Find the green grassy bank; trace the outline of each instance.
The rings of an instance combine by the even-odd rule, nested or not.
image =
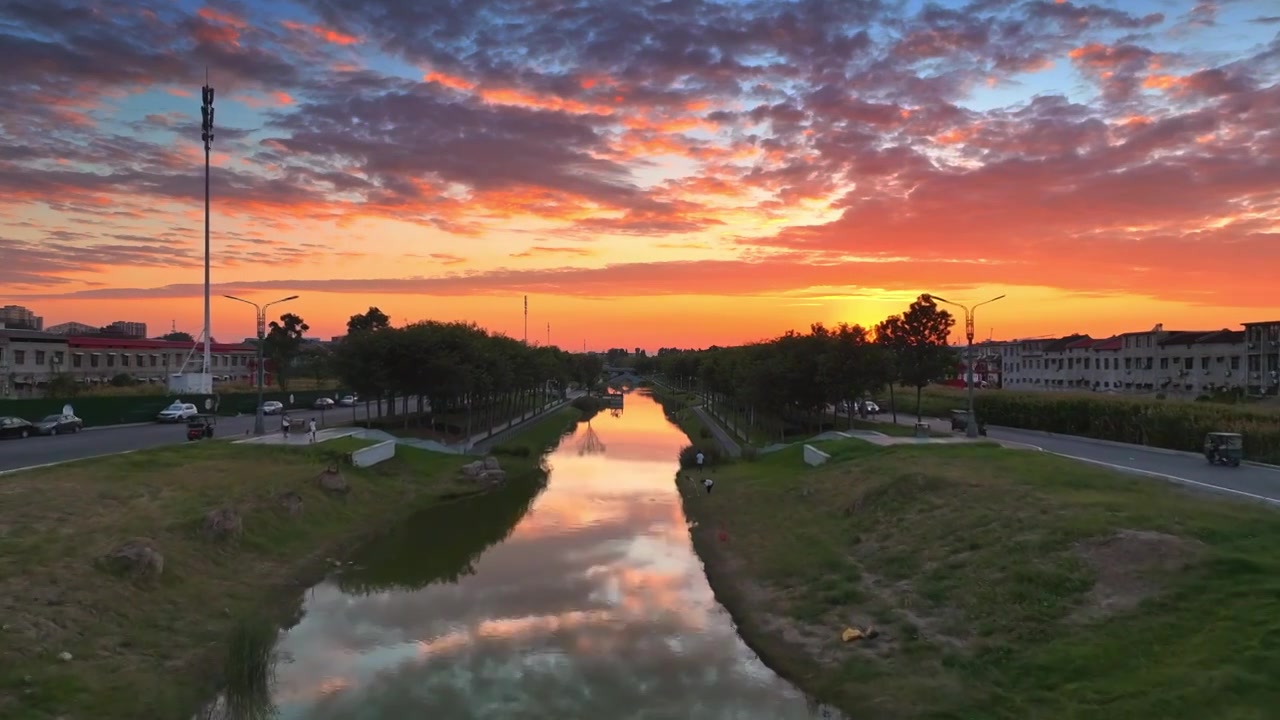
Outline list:
[[[281,623],[296,615],[302,590],[320,578],[331,562],[416,511],[485,491],[458,473],[472,457],[428,453],[400,446],[394,459],[366,469],[340,467],[350,491],[341,494],[320,488],[316,478],[329,464],[365,442],[346,438],[306,448],[206,442],[74,463],[0,477],[0,717],[16,720],[93,717],[101,720],[188,717],[222,685],[228,656],[243,640],[244,628],[266,616]],[[511,482],[529,481],[542,474],[538,449],[549,447],[576,421],[577,411],[570,408],[533,423],[507,443],[532,448],[527,456],[501,458]],[[125,577],[102,562],[113,548],[139,537],[164,556],[159,575]],[[202,524],[208,512],[225,508],[234,510],[242,524],[241,531],[218,537]]]
[[[818,469],[804,465],[799,447],[721,468],[713,494],[705,494],[685,477],[679,481],[688,514],[698,520],[693,536],[717,595],[735,617],[747,642],[777,671],[856,718],[1025,719],[1261,720],[1280,706],[1280,516],[1275,511],[1100,470],[1061,458],[988,445],[878,447],[852,439],[819,444],[833,459]],[[843,642],[840,633],[850,627],[877,631],[871,640]]]

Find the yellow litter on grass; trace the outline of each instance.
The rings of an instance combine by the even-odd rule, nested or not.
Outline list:
[[[864,634],[861,630],[853,628],[846,628],[842,634],[842,640],[845,642],[850,642],[864,637]]]

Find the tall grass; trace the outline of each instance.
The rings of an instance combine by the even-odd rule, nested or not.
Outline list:
[[[222,701],[222,716],[217,720],[267,720],[277,717],[277,711],[271,699],[271,687],[274,681],[276,664],[278,657],[275,648],[278,632],[276,624],[259,615],[253,615],[238,622],[230,635],[223,670],[225,685]]]

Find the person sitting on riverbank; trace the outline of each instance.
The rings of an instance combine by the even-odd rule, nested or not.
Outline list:
[[[706,492],[709,494],[711,493],[714,485],[714,480],[709,477],[703,478],[703,484],[706,488]]]

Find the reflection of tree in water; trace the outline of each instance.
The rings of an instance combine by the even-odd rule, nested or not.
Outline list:
[[[579,456],[590,455],[600,455],[605,453],[606,448],[605,444],[601,441],[594,429],[590,421],[588,421],[586,431],[577,443],[577,451]]]
[[[415,515],[390,533],[371,542],[351,558],[352,566],[335,578],[340,590],[353,594],[369,594],[394,590],[417,590],[434,583],[457,582],[460,578],[475,573],[474,564],[488,548],[505,540],[527,512],[536,498],[546,486],[545,482],[521,479],[511,481],[491,492],[435,507]]]

